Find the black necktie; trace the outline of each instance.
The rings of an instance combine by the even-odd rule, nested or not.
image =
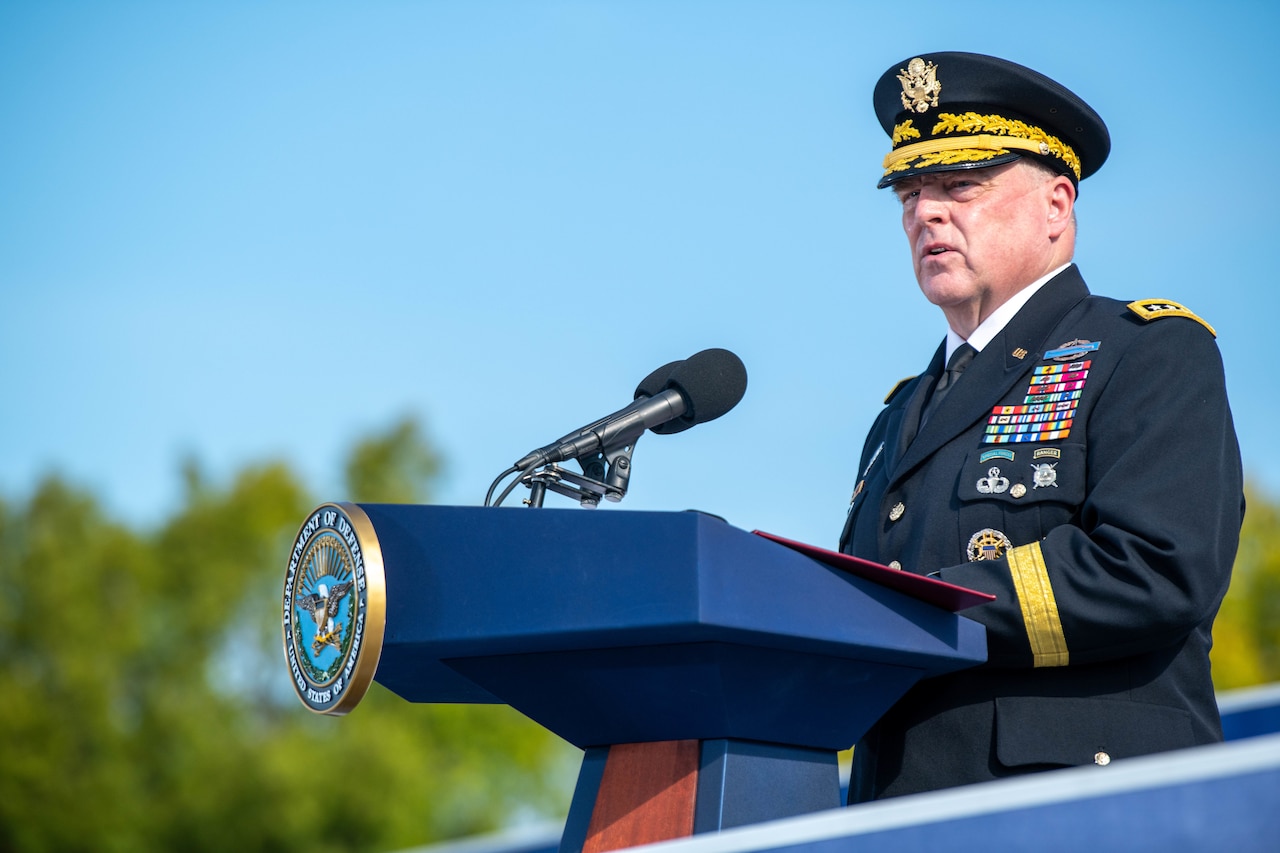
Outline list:
[[[946,368],[934,389],[921,417],[920,425],[921,429],[975,356],[977,351],[967,343],[963,343],[954,352],[948,362]]]

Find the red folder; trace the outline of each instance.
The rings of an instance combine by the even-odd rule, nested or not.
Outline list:
[[[954,612],[995,600],[995,595],[952,584],[938,579],[891,568],[871,561],[785,538],[755,529],[753,533],[799,552],[825,564]]]

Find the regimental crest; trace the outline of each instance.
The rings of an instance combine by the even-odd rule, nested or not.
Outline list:
[[[904,109],[920,113],[926,112],[930,107],[937,107],[942,86],[937,77],[937,65],[917,57],[910,60],[906,69],[901,69],[897,76],[902,85],[901,97]]]
[[[303,704],[315,712],[333,715],[345,714],[360,701],[372,681],[380,655],[385,624],[385,582],[380,549],[372,525],[363,511],[354,504],[326,504],[314,511],[300,529],[289,559],[283,597],[283,630],[284,652],[293,686]]]

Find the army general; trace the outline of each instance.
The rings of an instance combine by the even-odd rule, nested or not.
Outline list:
[[[1073,260],[1079,183],[1100,168],[1110,151],[1109,131],[1097,113],[1071,91],[1035,71],[991,56],[938,52],[912,57],[888,69],[874,89],[874,109],[891,142],[880,184],[897,194],[916,280],[925,297],[943,311],[948,332],[924,372],[891,391],[865,442],[840,547],[848,553],[994,594],[997,599],[964,612],[987,628],[989,661],[979,668],[925,680],[909,691],[856,745],[851,803],[1073,765],[1095,764],[1222,740],[1209,663],[1212,623],[1228,584],[1244,511],[1241,466],[1214,329],[1187,308],[1161,297],[1161,281],[1131,281],[1133,302],[1092,295]]]

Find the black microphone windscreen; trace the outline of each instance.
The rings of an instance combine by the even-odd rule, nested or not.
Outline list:
[[[663,365],[652,372],[641,381],[636,388],[633,399],[638,399],[642,397],[653,397],[660,393],[668,387],[667,383],[673,371],[685,361],[678,360]]]
[[[652,429],[657,434],[673,434],[719,417],[735,407],[745,394],[747,383],[747,373],[741,360],[732,352],[722,349],[708,349],[695,354],[675,367],[668,378],[667,387],[677,389],[688,404],[684,416]]]

